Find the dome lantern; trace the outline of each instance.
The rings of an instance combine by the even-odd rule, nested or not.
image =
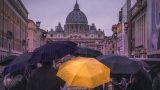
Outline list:
[[[79,5],[77,1],[77,0],[76,1],[76,3],[74,7],[74,10],[81,10],[79,9]]]

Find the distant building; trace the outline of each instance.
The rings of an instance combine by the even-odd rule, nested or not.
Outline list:
[[[88,26],[88,21],[86,15],[80,10],[79,5],[76,1],[76,3],[74,7],[73,11],[70,12],[66,19],[65,25],[64,26],[64,30],[60,23],[57,25],[55,30],[51,29],[48,34],[47,36],[47,40],[57,41],[62,40],[69,40],[74,42],[78,44],[78,46],[82,47],[86,47],[100,51],[104,54],[109,54],[108,51],[108,46],[109,42],[108,41],[108,37],[105,36],[104,31],[101,30],[96,28],[95,24],[89,25]]]
[[[37,48],[45,44],[46,43],[45,36],[46,31],[45,31],[41,29],[40,28],[40,22],[36,22],[36,23],[32,20],[28,20],[28,26],[27,33],[28,31],[27,41],[28,45],[27,46],[27,50],[28,52],[32,52]]]
[[[133,6],[132,8],[131,6],[130,14],[131,30],[130,28],[131,37],[130,35],[131,39],[130,41],[131,45],[131,55],[134,57],[141,58],[145,58],[147,57],[147,53],[149,50],[149,46],[151,42],[148,40],[149,36],[148,32],[149,34],[148,19],[149,18],[148,15],[147,4],[147,0],[138,0]]]
[[[117,39],[118,41],[117,32],[117,25],[116,24],[112,26],[112,33],[113,31],[112,38],[112,44],[113,50],[113,54],[116,55],[118,54],[117,50],[118,51],[117,47],[118,49],[117,44]]]
[[[123,43],[124,45],[123,39],[124,41],[122,30],[122,23],[121,22],[117,24],[117,54],[120,55],[124,55],[124,46]]]
[[[9,55],[18,55],[23,53],[26,52],[26,46],[27,30],[27,26],[28,12],[25,7],[21,1],[22,0],[0,0],[0,60]]]
[[[128,23],[128,16],[127,18],[128,14],[128,5],[127,0],[125,4],[124,4],[119,12],[119,20],[118,24],[114,25],[114,29],[116,29],[116,37],[117,47],[116,51],[117,49],[117,54],[120,55],[125,56],[129,56],[128,53],[129,53],[128,48],[128,34],[127,30],[125,26],[126,23]],[[113,34],[115,34],[114,32]],[[115,30],[114,31],[115,33]]]
[[[112,26],[113,35],[112,36],[113,45],[114,49],[113,47],[114,54],[118,55],[127,56],[127,57],[129,56],[128,41],[128,34],[126,26],[125,28],[126,23],[128,27],[128,4],[126,0],[126,2],[123,6],[119,12],[119,19],[118,23]]]
[[[149,48],[148,54],[147,52],[148,57],[153,58],[160,58],[160,0],[147,0],[147,10],[148,10],[147,12],[149,13],[148,18],[149,20],[147,21],[149,21],[147,26],[148,26],[149,30],[148,33],[149,31],[148,35],[149,33],[148,41],[150,41]]]

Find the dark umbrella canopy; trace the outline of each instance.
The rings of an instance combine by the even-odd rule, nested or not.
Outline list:
[[[76,49],[77,48],[77,44],[73,42],[69,41],[57,41],[55,42],[51,42],[44,45],[36,49],[33,53],[30,60],[29,59],[29,63],[34,64],[40,62],[51,62],[52,60],[56,60],[63,57],[68,54],[72,54]]]
[[[138,62],[138,64],[142,66],[144,69],[149,70],[150,68],[150,66],[145,62],[140,59],[134,58],[129,58],[131,59],[137,62]]]
[[[12,55],[8,56],[2,60],[0,61],[0,65],[3,66],[5,66],[11,63],[17,56],[15,55]]]
[[[65,83],[65,82],[58,77],[56,76],[57,70],[49,66],[43,66],[45,67],[36,68],[38,69],[34,70],[30,76],[29,80],[28,78],[27,90],[60,90],[60,87],[63,87]]]
[[[101,55],[103,54],[99,51],[87,48],[79,47],[77,49],[73,54],[75,56],[89,57],[96,57]]]
[[[6,67],[3,72],[5,74],[7,73],[11,73],[19,70],[22,69],[27,65],[28,65],[28,61],[30,58],[32,54],[33,53],[24,53],[26,54],[22,54],[16,58],[7,66]]]
[[[71,41],[53,41],[49,43],[61,44],[64,44],[69,46],[73,48],[77,48],[77,44]]]
[[[99,56],[97,59],[101,60],[99,61],[101,62],[107,66],[111,69],[111,73],[114,74],[134,74],[139,71],[142,67],[135,61],[129,59],[129,58],[122,56],[110,55],[112,56]]]

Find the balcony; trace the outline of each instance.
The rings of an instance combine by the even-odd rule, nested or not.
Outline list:
[[[135,4],[131,10],[131,16],[133,16],[137,13],[138,9],[137,5]]]
[[[147,7],[147,0],[140,0],[130,9],[130,13],[129,14],[132,18],[140,12],[145,8]]]

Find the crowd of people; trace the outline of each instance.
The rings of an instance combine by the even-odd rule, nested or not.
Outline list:
[[[5,90],[160,90],[160,73],[157,73],[153,78],[150,74],[146,75],[141,71],[133,75],[125,76],[117,76],[119,77],[113,76],[113,78],[111,74],[111,78],[110,82],[107,83],[97,87],[93,89],[89,89],[80,87],[71,87],[67,86],[64,81],[57,76],[56,75],[59,65],[61,65],[62,62],[55,63],[49,62],[43,62],[36,65],[34,65],[26,67],[26,68],[13,73],[9,73],[4,76],[4,81],[3,81],[5,88]]]
[[[60,88],[64,86],[64,81],[60,79],[60,78],[56,76],[57,70],[58,72],[57,68],[53,68],[53,66],[52,62],[45,62],[41,63],[38,67],[36,66],[30,66],[26,68],[28,69],[24,70],[22,70],[12,73],[10,73],[6,75],[5,74],[4,81],[5,90],[60,90]]]

